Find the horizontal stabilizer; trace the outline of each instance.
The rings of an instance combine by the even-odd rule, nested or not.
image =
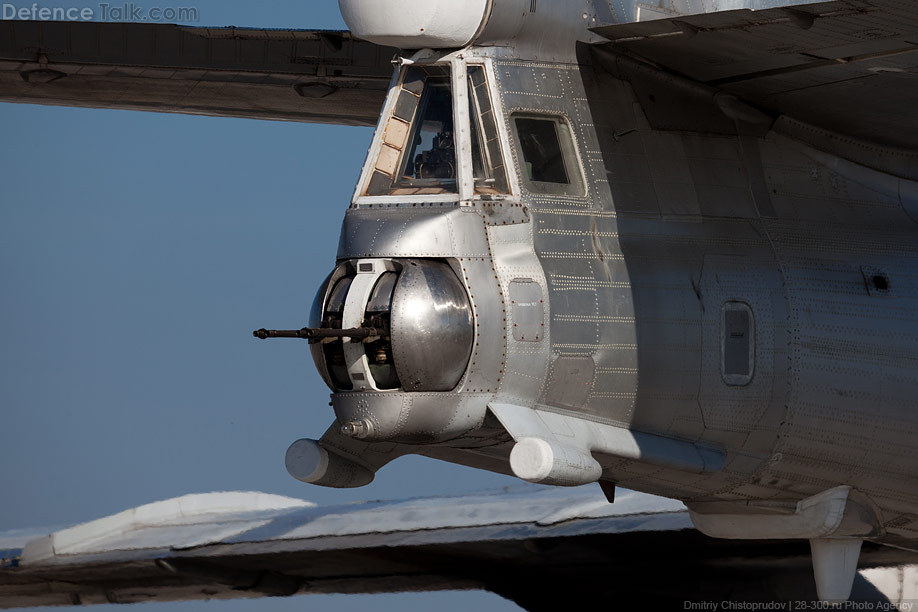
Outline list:
[[[71,22],[4,21],[0,23],[0,101],[100,108],[122,109],[350,125],[373,126],[377,121],[392,71],[391,60],[397,50],[354,39],[348,32],[190,27],[162,24]]]
[[[358,593],[477,588],[494,591],[530,609],[557,609],[574,591],[611,608],[624,597],[647,597],[667,609],[701,593],[719,599],[773,598],[769,585],[781,584],[783,595],[804,601],[815,597],[807,542],[712,540],[694,530],[682,502],[623,490],[610,505],[597,485],[571,490],[528,486],[520,490],[452,497],[367,502],[325,507],[283,497],[251,493],[220,493],[191,496],[144,506],[82,525],[29,537],[0,533],[8,558],[0,566],[0,609],[31,606],[209,599],[316,593]],[[914,569],[888,568],[863,573],[854,586],[869,597],[881,596],[878,587],[894,602],[905,595],[901,587],[915,578]],[[866,542],[860,567],[895,565],[915,560],[915,554]]]
[[[914,111],[914,101],[918,95],[918,4],[910,0],[840,0],[757,11],[735,10],[600,27],[593,30],[612,42],[602,45],[602,49],[645,61],[660,68],[733,95],[775,115],[782,115],[858,140],[901,149],[913,155],[918,146],[918,115]]]

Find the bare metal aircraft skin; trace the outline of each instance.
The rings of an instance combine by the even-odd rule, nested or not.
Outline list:
[[[364,486],[385,463],[405,454],[420,454],[555,486],[601,482],[610,493],[618,486],[683,500],[700,532],[720,538],[809,540],[819,596],[832,602],[847,599],[864,539],[918,551],[918,317],[918,122],[912,109],[918,90],[918,8],[903,0],[841,0],[823,3],[666,1],[655,5],[586,0],[479,0],[461,4],[441,1],[420,12],[412,0],[339,1],[352,35],[331,42],[400,48],[371,148],[342,228],[336,265],[317,296],[307,328],[285,332],[259,330],[255,335],[304,337],[329,388],[336,419],[321,440],[297,440],[287,452],[287,469],[301,481],[336,487]],[[342,90],[351,102],[379,95],[379,73],[333,77],[293,85],[307,105],[300,116],[266,88],[280,119],[347,122],[323,105]],[[117,106],[64,88],[58,98],[15,84],[4,99]],[[79,72],[49,66],[47,57],[34,76],[79,82]],[[197,108],[163,105],[159,110],[220,113],[203,100]],[[125,102],[134,109],[157,106],[153,99]]]

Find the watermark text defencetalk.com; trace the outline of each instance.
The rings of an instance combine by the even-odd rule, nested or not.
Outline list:
[[[8,3],[0,4],[0,19],[5,20],[76,21],[137,22],[199,22],[199,8],[191,7],[153,7],[149,9],[131,2],[121,4],[99,3],[96,8],[90,7],[51,7],[33,3],[29,6],[19,6]]]

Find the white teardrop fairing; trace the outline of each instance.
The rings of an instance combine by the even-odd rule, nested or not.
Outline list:
[[[406,49],[433,48],[457,48],[466,46],[474,39],[486,20],[489,6],[488,0],[371,0],[339,0],[339,5],[343,18],[354,36],[379,44]]]

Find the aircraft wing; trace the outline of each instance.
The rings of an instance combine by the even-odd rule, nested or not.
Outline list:
[[[814,598],[807,543],[712,540],[694,530],[682,502],[622,490],[611,505],[596,486],[571,489],[535,487],[469,496],[369,502],[322,508],[300,500],[255,493],[216,493],[188,496],[144,506],[89,523],[49,533],[0,533],[0,608],[289,595],[315,593],[361,593],[452,589],[487,589],[514,600],[527,609],[556,609],[572,596],[593,598],[612,604],[626,592],[661,602],[720,597],[742,598],[742,587],[780,584],[786,596]],[[905,587],[918,581],[916,568],[896,569],[891,577],[882,570],[864,571],[858,588],[875,594],[880,586],[897,597],[914,595]],[[861,558],[862,567],[914,562],[916,554],[866,543]],[[754,591],[744,596],[763,598]]]
[[[164,112],[368,126],[376,124],[392,72],[391,62],[396,50],[353,38],[349,32],[189,27],[163,24],[25,21],[1,21],[0,26],[0,101]]]
[[[913,156],[918,146],[918,114],[914,111],[918,94],[918,4],[910,0],[841,0],[765,10],[736,10],[601,27],[593,30],[611,41],[596,48],[606,64],[636,82],[635,65],[626,66],[627,58],[682,77],[709,91],[728,93],[785,122],[784,131],[804,132],[812,125],[851,139],[901,149],[903,154]],[[657,96],[650,85],[641,85],[639,93],[644,109],[665,106],[662,81],[656,81]],[[860,155],[867,159],[877,153],[864,150]],[[836,138],[833,148],[848,146]],[[797,121],[808,125],[790,125]]]

